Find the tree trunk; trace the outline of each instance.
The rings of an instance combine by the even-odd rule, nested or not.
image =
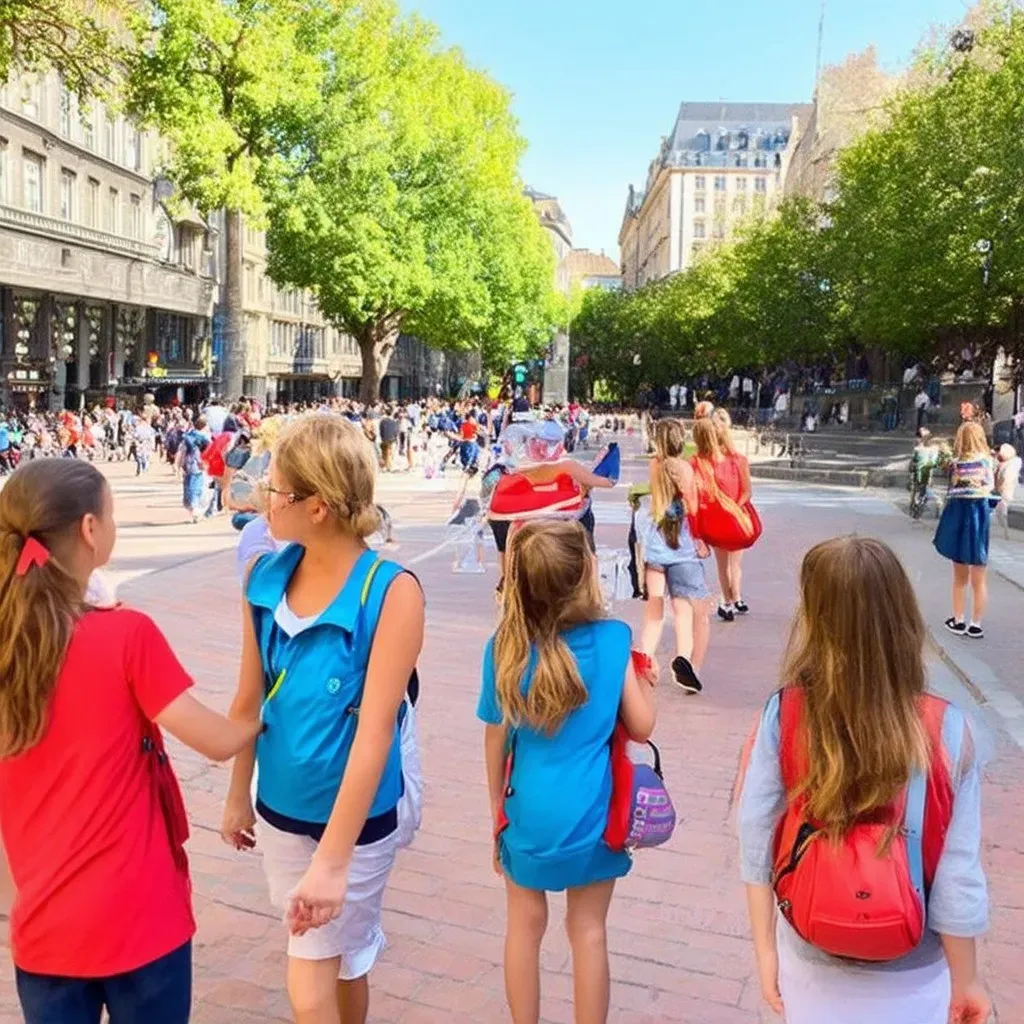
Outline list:
[[[225,234],[226,262],[224,270],[225,295],[223,325],[223,349],[220,370],[221,382],[220,393],[229,403],[238,400],[243,394],[245,343],[243,328],[242,217],[238,211],[227,210],[225,216]]]
[[[359,398],[363,404],[373,404],[379,400],[381,383],[390,363],[400,331],[398,326],[385,321],[378,321],[366,325],[357,335],[362,361],[362,373]]]

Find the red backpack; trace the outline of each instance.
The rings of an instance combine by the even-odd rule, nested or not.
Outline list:
[[[922,695],[919,708],[932,756],[927,774],[916,772],[895,804],[854,825],[838,845],[829,841],[814,822],[806,817],[806,797],[791,799],[775,833],[773,886],[779,911],[801,938],[832,956],[879,962],[895,960],[913,951],[925,935],[927,895],[944,846],[953,808],[952,769],[959,761],[965,723],[959,711],[937,696]],[[806,752],[802,741],[804,694],[799,687],[785,687],[780,694],[780,765],[786,792],[793,792],[806,771]],[[887,848],[882,852],[885,836],[897,820],[903,825]]]

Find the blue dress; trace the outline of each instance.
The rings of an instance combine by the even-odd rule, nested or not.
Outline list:
[[[538,732],[525,725],[513,730],[515,747],[513,771],[505,808],[510,823],[499,839],[499,853],[505,873],[516,884],[532,890],[559,891],[622,877],[631,869],[631,859],[628,853],[612,851],[603,840],[611,796],[610,740],[616,723],[631,647],[631,631],[624,622],[605,620],[580,625],[561,634],[574,656],[589,697],[585,704],[568,715],[553,736]],[[487,724],[502,725],[503,717],[496,696],[492,638],[485,649],[478,717]],[[524,694],[528,690],[537,659],[534,649],[523,682]]]
[[[994,470],[991,460],[984,457],[967,461],[955,462],[951,468],[950,484],[945,505],[937,527],[933,543],[940,554],[958,564],[974,566],[987,566],[990,532],[991,498],[994,485]]]

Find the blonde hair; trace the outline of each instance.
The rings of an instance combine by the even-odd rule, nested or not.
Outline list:
[[[720,407],[715,409],[711,417],[712,421],[715,425],[719,449],[726,454],[735,455],[737,452],[732,435],[732,422],[730,414],[725,408]]]
[[[990,448],[983,428],[979,422],[973,420],[962,423],[958,429],[954,443],[954,458],[958,461],[965,461],[974,456],[990,454]]]
[[[680,518],[668,515],[677,497],[677,486],[669,472],[668,459],[681,458],[685,455],[685,429],[679,421],[674,419],[666,419],[656,422],[653,437],[656,457],[658,461],[658,471],[652,479],[651,496],[651,515],[670,548],[678,549],[681,529]]]
[[[317,496],[327,505],[338,524],[346,531],[361,539],[377,531],[380,525],[380,516],[374,501],[376,462],[373,447],[356,426],[346,419],[333,414],[315,413],[298,418],[282,428],[274,444],[273,455],[274,465],[299,497]]]
[[[719,438],[719,428],[711,418],[703,418],[695,421],[693,428],[693,438],[698,457],[705,459],[716,460],[722,453]]]
[[[524,723],[539,731],[553,734],[571,712],[585,704],[588,694],[573,655],[561,634],[573,626],[601,619],[604,608],[595,566],[583,527],[576,521],[540,520],[526,523],[511,535],[507,555],[501,619],[494,638],[495,691],[506,722],[517,726]],[[537,648],[536,666],[526,695],[521,687],[530,661],[531,645]]]
[[[713,413],[715,408],[713,402],[706,400],[702,400],[696,404],[694,411],[694,417],[695,421],[710,417]]]
[[[25,752],[39,742],[46,727],[49,702],[76,623],[86,606],[82,584],[66,569],[64,563],[72,553],[83,516],[102,514],[107,485],[102,475],[89,463],[76,460],[43,459],[29,462],[14,473],[0,492],[0,757],[11,757]],[[30,536],[42,544],[51,555],[43,566],[33,565],[23,576],[16,576],[15,569],[24,544]]]
[[[1007,443],[1003,443],[998,450],[999,459],[1004,462],[1007,462],[1017,457],[1017,453],[1015,447],[1011,444]]]
[[[801,687],[805,698],[804,735],[798,739],[805,745],[807,770],[793,795],[806,794],[808,818],[819,821],[830,838],[840,839],[857,820],[891,804],[905,787],[914,769],[928,767],[927,741],[918,711],[918,700],[925,690],[924,645],[926,632],[913,587],[899,559],[885,543],[871,538],[846,536],[819,543],[806,554],[801,569],[801,599],[785,656],[783,682]]]

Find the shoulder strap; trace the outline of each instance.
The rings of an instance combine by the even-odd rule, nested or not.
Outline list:
[[[905,833],[910,875],[912,883],[924,906],[926,897],[923,855],[923,835],[925,806],[927,791],[927,776],[918,769],[913,774],[908,785],[903,825]]]
[[[780,766],[783,784],[788,795],[796,786],[801,774],[803,754],[798,747],[803,716],[803,695],[797,686],[788,685],[779,690],[780,704]]]

